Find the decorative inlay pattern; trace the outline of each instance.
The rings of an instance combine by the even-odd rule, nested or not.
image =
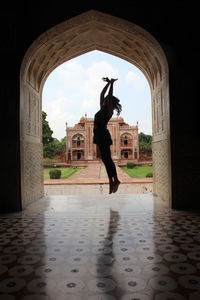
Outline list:
[[[0,215],[0,299],[17,300],[47,300],[65,299],[74,300],[130,300],[134,299],[149,300],[171,299],[178,300],[198,300],[200,293],[200,278],[199,274],[200,266],[199,258],[200,242],[196,239],[197,235],[191,235],[191,229],[199,234],[200,218],[198,214],[165,210],[161,211],[135,211],[121,214],[111,209],[109,214],[80,213],[75,214],[67,213],[33,213],[24,212],[6,217]],[[105,233],[100,239],[98,234],[101,227]],[[142,236],[138,239],[138,234]]]

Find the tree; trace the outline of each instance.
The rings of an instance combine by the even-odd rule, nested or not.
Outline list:
[[[46,158],[50,158],[50,159],[54,158],[55,152],[54,142],[51,142],[45,145],[43,145],[43,157]]]
[[[46,112],[42,111],[42,134],[43,150],[43,154],[44,158],[53,158],[54,156],[54,145],[53,140],[54,140],[52,136],[53,132],[50,127],[48,121],[46,120],[47,114]]]
[[[147,135],[142,132],[140,133],[139,134],[139,149],[142,150],[140,149],[151,151],[152,149],[152,137],[151,135]]]
[[[59,139],[54,138],[53,140],[54,148],[54,155],[61,155],[64,151],[63,150],[63,146],[61,142],[62,141],[57,140]]]
[[[42,134],[43,150],[43,154],[44,158],[54,158],[55,155],[60,155],[66,151],[66,137],[63,137],[60,141],[52,136],[53,132],[50,127],[48,121],[46,120],[47,114],[46,112],[42,111]]]
[[[43,145],[46,145],[53,141],[53,137],[52,136],[53,132],[50,127],[48,121],[46,120],[47,114],[46,112],[42,111],[42,139]]]
[[[63,152],[66,152],[66,137],[63,137],[60,141],[62,145],[62,148]]]

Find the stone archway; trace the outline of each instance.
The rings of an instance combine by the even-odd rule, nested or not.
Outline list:
[[[169,99],[168,66],[164,53],[158,42],[146,31],[137,25],[116,17],[96,11],[92,10],[63,22],[47,31],[36,39],[27,51],[22,63],[20,75],[20,128],[21,174],[22,208],[24,208],[30,203],[43,196],[42,150],[42,144],[41,140],[42,134],[41,120],[42,100],[42,92],[45,81],[50,73],[58,66],[68,60],[85,53],[94,50],[98,50],[111,54],[128,61],[138,67],[145,75],[149,83],[151,91],[152,113],[153,151],[154,192],[166,206],[171,206],[171,168],[170,145]]]

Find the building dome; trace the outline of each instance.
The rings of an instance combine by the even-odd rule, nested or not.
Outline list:
[[[85,123],[85,117],[83,115],[80,120],[80,123]]]

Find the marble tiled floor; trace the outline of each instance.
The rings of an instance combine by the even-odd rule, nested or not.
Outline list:
[[[78,184],[80,185],[74,184],[45,184],[44,187],[44,192],[46,196],[59,195],[80,195],[78,194],[85,195],[103,195],[105,196],[109,194],[109,185],[107,184]],[[128,184],[124,183],[120,185],[118,189],[117,194],[122,194],[126,193],[131,194],[147,194],[152,193],[153,187],[153,183],[151,182],[139,182],[137,183],[132,183]]]
[[[152,195],[119,195],[82,196],[80,195],[58,196],[43,198],[20,213],[4,215],[0,215],[0,300],[20,299],[25,300],[41,300],[45,299],[56,300],[147,300],[153,299],[158,300],[200,300],[200,213],[168,210],[159,204],[159,199],[153,200]]]

